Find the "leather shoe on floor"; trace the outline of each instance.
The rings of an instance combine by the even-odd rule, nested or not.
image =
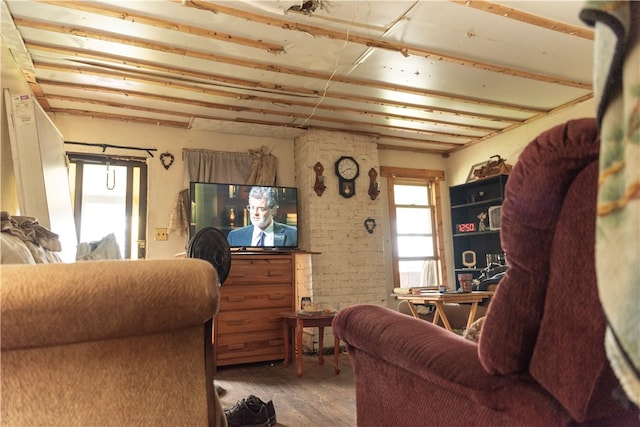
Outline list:
[[[267,406],[263,404],[258,404],[250,397],[247,399],[240,400],[234,407],[224,410],[227,421],[228,427],[269,427],[271,426],[267,410]]]
[[[273,427],[277,423],[275,409],[272,399],[266,403],[259,398],[251,394],[247,399],[247,404],[255,408],[262,406],[266,406],[266,408],[269,418],[270,425]]]

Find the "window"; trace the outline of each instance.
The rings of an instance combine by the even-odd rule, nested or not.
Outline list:
[[[113,232],[124,259],[141,259],[145,257],[146,213],[146,158],[123,158],[73,153],[67,153],[70,163],[69,172],[74,213],[79,242],[89,242],[98,241]]]
[[[390,168],[382,167],[381,173],[387,180],[389,199],[389,214],[391,225],[391,231],[394,287],[409,287],[436,286],[446,282],[446,265],[443,244],[441,209],[439,205],[440,197],[440,182],[445,178],[442,171]]]

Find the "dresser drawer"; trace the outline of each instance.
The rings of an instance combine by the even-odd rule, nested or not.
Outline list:
[[[271,330],[282,331],[282,320],[280,313],[284,311],[289,311],[285,308],[275,308],[277,309],[257,310],[246,310],[224,311],[219,313],[216,320],[217,332],[218,335],[227,334],[232,334],[245,333],[249,331],[267,331]]]
[[[290,257],[279,258],[275,257],[255,258],[257,257],[235,257],[232,262],[230,271],[226,280],[224,286],[230,286],[252,284],[287,283],[292,283],[293,277],[293,264]]]
[[[285,285],[271,285],[227,287],[226,283],[220,290],[220,313],[231,310],[245,310],[265,308],[283,308],[279,311],[290,311],[293,303],[292,289],[291,284]]]
[[[257,333],[253,333],[226,335],[217,335],[217,340],[214,344],[217,356],[216,361],[217,365],[236,363],[240,363],[244,360],[275,360],[284,358],[284,340],[281,329],[277,331],[265,331]]]

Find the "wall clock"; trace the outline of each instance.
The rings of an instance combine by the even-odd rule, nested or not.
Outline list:
[[[357,162],[353,157],[347,156],[342,156],[335,162],[335,172],[339,179],[339,194],[346,198],[349,198],[355,195],[355,180],[359,175],[359,166]]]

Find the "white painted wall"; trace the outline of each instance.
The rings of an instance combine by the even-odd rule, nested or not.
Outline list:
[[[0,91],[3,97],[0,109],[0,183],[1,191],[0,208],[13,214],[18,213],[18,198],[14,172],[13,168],[7,114],[4,98],[4,91]],[[31,90],[19,69],[11,54],[4,43],[0,47],[0,60],[1,68],[0,81],[2,85],[2,89],[9,89],[15,93],[31,93]]]
[[[510,164],[514,164],[525,146],[541,133],[546,130],[572,119],[586,117],[595,117],[596,111],[595,101],[591,100],[578,104],[572,108],[563,110],[534,121],[486,141],[476,144],[452,154],[446,163],[446,169],[449,185],[457,185],[465,182],[472,165],[485,160],[489,160],[490,156],[498,154]]]
[[[222,151],[244,152],[264,146],[268,147],[278,159],[278,185],[295,186],[295,174],[293,158],[293,141],[245,136],[218,134],[209,132],[170,128],[141,124],[134,124],[100,119],[78,118],[62,114],[52,114],[52,118],[67,141],[107,144],[132,147],[157,148],[154,157],[148,159],[148,181],[147,258],[170,258],[185,250],[187,239],[171,233],[167,241],[153,241],[154,228],[168,228],[170,213],[178,193],[183,187],[183,178],[184,164],[182,157],[182,148],[199,148]],[[102,148],[66,144],[66,151],[102,153]],[[112,149],[107,148],[106,154],[140,156],[148,156],[144,151]],[[159,157],[162,152],[172,153],[175,159],[173,164],[167,171],[160,162]]]

